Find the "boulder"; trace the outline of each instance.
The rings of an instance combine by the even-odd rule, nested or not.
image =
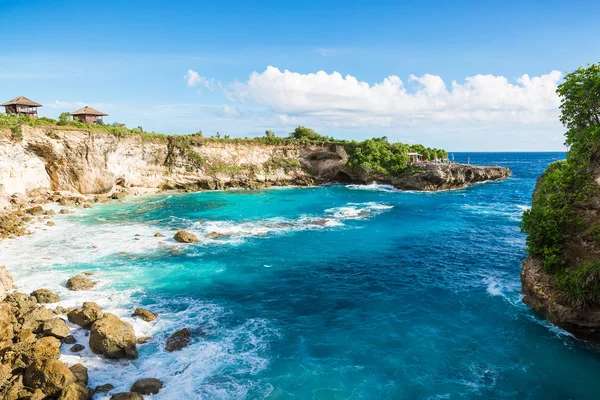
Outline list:
[[[85,385],[87,385],[88,381],[88,369],[83,365],[79,363],[78,363],[76,364],[75,364],[69,368],[73,374],[74,374],[77,379],[77,381]]]
[[[37,302],[35,298],[33,298],[26,294],[18,292],[14,292],[7,295],[4,301],[6,304],[10,305],[11,309],[11,313],[18,319],[22,319],[24,315],[28,313],[37,307]]]
[[[95,282],[88,279],[81,275],[76,275],[76,276],[69,278],[65,286],[70,290],[76,291],[87,290],[91,290],[95,286]]]
[[[51,336],[55,337],[59,339],[63,339],[70,335],[70,329],[63,319],[55,318],[44,322],[43,326],[42,331],[45,336]]]
[[[214,239],[224,238],[228,236],[229,235],[219,233],[214,231],[205,235],[205,237],[209,238]]]
[[[158,232],[154,234],[154,237],[164,237],[164,235],[162,233]]]
[[[45,214],[43,215],[52,216],[56,215],[56,212],[53,210],[47,210],[43,213]]]
[[[131,386],[130,391],[145,395],[157,394],[164,386],[163,382],[158,379],[154,378],[145,378],[137,381]]]
[[[44,213],[44,209],[40,206],[36,206],[26,210],[27,213],[34,216],[43,215]]]
[[[117,393],[111,396],[109,400],[143,400],[143,396],[138,393],[132,392],[120,392],[122,393]]]
[[[44,307],[39,306],[33,309],[23,315],[22,320],[21,329],[29,329],[36,333],[41,332],[43,326],[45,322],[51,320],[55,318],[56,314],[52,311]]]
[[[76,343],[76,340],[74,336],[72,335],[68,335],[63,339],[63,343],[68,344],[72,344]]]
[[[29,350],[29,354],[28,359],[41,361],[47,359],[58,359],[60,356],[60,347],[61,343],[58,339],[54,337],[49,336],[47,337],[43,337],[36,341],[32,344]]]
[[[173,238],[177,241],[183,243],[193,243],[198,241],[198,239],[195,235],[185,231],[181,230],[175,234]]]
[[[72,352],[79,352],[85,349],[85,347],[83,345],[79,344],[73,344],[75,345],[71,346],[69,350]]]
[[[170,352],[175,351],[181,350],[183,348],[188,346],[191,342],[191,335],[188,329],[184,328],[176,332],[170,336],[167,340],[165,345],[165,349]]]
[[[96,321],[91,327],[89,341],[90,347],[93,352],[104,355],[109,358],[128,358],[133,359],[137,358],[136,338],[132,325],[121,320],[116,316],[112,314],[106,313],[103,317]]]
[[[4,299],[6,296],[8,291],[12,290],[13,288],[14,282],[12,277],[7,270],[5,266],[0,266],[0,301]]]
[[[100,385],[95,388],[95,392],[101,393],[105,393],[110,391],[115,388],[114,387],[112,384],[107,383],[107,384]]]
[[[151,341],[152,339],[152,337],[148,336],[143,336],[145,337],[140,337],[137,339],[137,343],[140,344],[145,344]]]
[[[24,385],[28,387],[41,390],[46,396],[56,396],[69,385],[77,382],[77,378],[69,369],[65,364],[58,360],[54,359],[47,359],[42,361],[37,361],[33,363],[25,370],[24,379]]]
[[[152,322],[153,321],[157,318],[156,314],[146,309],[137,307],[134,311],[132,315],[134,317],[141,317],[144,321],[148,322]]]
[[[90,390],[83,384],[78,382],[76,383],[72,383],[66,386],[62,392],[58,400],[86,400],[90,399]]]
[[[45,224],[50,227],[55,226],[55,223],[53,221],[49,221]]]
[[[127,191],[123,190],[119,191],[117,191],[112,194],[111,197],[112,199],[117,200],[121,200],[127,197],[128,193]]]
[[[58,212],[61,214],[70,214],[73,212],[68,209],[62,209]]]
[[[36,299],[38,303],[42,304],[49,303],[55,303],[60,301],[60,296],[57,294],[47,289],[38,289],[30,293],[32,294],[30,295]]]
[[[96,321],[104,316],[104,314],[100,308],[96,303],[92,302],[84,302],[82,307],[70,311],[67,315],[68,319],[70,322],[85,328],[89,328]]]

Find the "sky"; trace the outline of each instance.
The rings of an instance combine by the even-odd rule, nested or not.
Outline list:
[[[600,1],[420,1],[251,1],[85,1],[31,0],[20,2],[0,1],[0,101],[23,95],[43,105],[39,115],[51,117],[89,105],[110,115],[104,120],[164,133],[194,133],[200,130],[207,136],[217,132],[234,137],[262,136],[267,129],[285,137],[298,125],[308,126],[325,135],[354,140],[384,136],[391,140],[459,151],[564,151],[564,130],[558,119],[560,101],[555,92],[565,73],[588,63],[600,62]]]

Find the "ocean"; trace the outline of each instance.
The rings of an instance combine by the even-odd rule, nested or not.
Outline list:
[[[54,227],[36,226],[36,234],[0,243],[1,263],[7,265],[21,291],[28,293],[43,286],[61,294],[63,306],[79,305],[84,301],[95,301],[105,310],[116,314],[133,324],[138,336],[153,336],[152,342],[139,346],[140,359],[132,361],[108,361],[88,351],[70,355],[66,345],[62,359],[68,363],[83,362],[89,369],[90,387],[111,382],[117,391],[126,391],[137,378],[160,378],[166,385],[153,399],[589,399],[599,398],[600,357],[596,348],[580,342],[537,316],[520,301],[520,264],[525,255],[525,237],[520,231],[521,214],[530,206],[535,181],[549,163],[565,157],[564,153],[454,153],[455,161],[508,166],[514,174],[506,180],[473,185],[465,189],[433,193],[403,192],[386,185],[335,185],[310,188],[278,188],[256,191],[223,191],[145,196],[56,216]],[[186,326],[195,335],[191,346],[170,354],[163,349],[168,335]],[[63,288],[68,277],[88,270],[99,283],[93,291],[71,292]],[[199,243],[187,245],[173,241],[174,228],[182,228],[201,237]],[[129,317],[136,306],[144,306],[160,315],[152,324]],[[85,331],[78,330],[75,337],[87,347]],[[225,236],[211,238],[204,236],[214,231]],[[167,237],[153,237],[159,231]]]

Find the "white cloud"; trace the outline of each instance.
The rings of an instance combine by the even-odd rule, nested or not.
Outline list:
[[[222,115],[226,117],[238,118],[243,116],[243,113],[236,107],[227,105],[223,105]]]
[[[214,81],[201,76],[195,71],[191,69],[188,69],[187,73],[184,77],[187,81],[187,85],[190,87],[195,87],[200,85],[212,90],[213,89]]]
[[[252,101],[267,107],[287,120],[314,118],[329,125],[338,126],[381,126],[410,125],[428,122],[463,121],[513,122],[531,124],[554,124],[557,120],[559,99],[555,92],[562,75],[558,70],[536,77],[522,76],[512,83],[506,77],[490,75],[479,75],[468,77],[461,83],[454,81],[448,85],[441,77],[434,75],[410,76],[408,88],[398,76],[392,75],[372,85],[349,75],[343,76],[337,72],[329,74],[323,71],[315,73],[301,74],[269,66],[263,73],[253,72],[245,83],[233,83],[233,93],[235,97],[244,101]]]

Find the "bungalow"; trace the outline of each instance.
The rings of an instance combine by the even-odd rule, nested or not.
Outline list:
[[[103,113],[96,110],[88,106],[86,106],[78,110],[69,114],[75,118],[82,122],[89,124],[103,124],[102,116],[108,116],[108,114]]]
[[[21,115],[27,116],[31,118],[38,118],[37,107],[42,107],[42,105],[38,103],[32,101],[24,96],[21,96],[14,99],[4,103],[0,104],[0,106],[4,106],[6,114],[10,114]]]
[[[423,161],[422,155],[418,153],[414,152],[409,152],[408,155],[410,160],[409,162],[410,164],[419,163]]]

